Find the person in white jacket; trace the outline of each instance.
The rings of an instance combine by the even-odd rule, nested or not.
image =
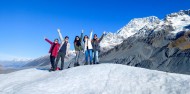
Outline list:
[[[87,35],[85,35],[83,39],[84,43],[84,47],[85,57],[85,62],[86,60],[85,65],[90,64],[93,64],[93,58],[92,51],[93,49],[91,41],[92,39],[92,33],[93,33],[91,30],[90,37],[89,39]],[[88,61],[90,57],[90,63]]]
[[[60,29],[58,29],[58,33],[61,41],[61,45],[59,49],[57,58],[55,63],[55,67],[54,72],[57,68],[57,66],[60,59],[61,57],[61,69],[59,70],[63,70],[64,66],[64,60],[65,56],[69,56],[69,54],[70,44],[68,40],[69,40],[69,37],[67,36],[63,39],[62,35],[60,31]]]

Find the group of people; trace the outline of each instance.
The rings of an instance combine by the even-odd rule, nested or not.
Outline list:
[[[76,36],[74,42],[74,46],[76,55],[75,59],[74,66],[79,66],[79,59],[82,52],[86,53],[85,54],[85,61],[84,65],[99,64],[99,60],[98,56],[100,51],[100,43],[103,38],[105,34],[105,31],[99,40],[98,36],[97,38],[97,34],[94,34],[94,36],[92,39],[92,34],[93,32],[91,30],[90,36],[89,38],[86,34],[83,38],[83,35],[84,31],[82,30],[81,36]],[[66,35],[64,39],[61,33],[60,29],[57,30],[61,41],[59,44],[59,39],[55,39],[54,42],[50,41],[49,39],[45,38],[45,40],[51,44],[50,51],[49,49],[50,57],[51,67],[50,71],[54,71],[59,69],[58,68],[57,66],[60,59],[61,59],[61,65],[60,70],[63,70],[64,66],[64,60],[65,56],[69,56],[70,45],[69,41],[69,37],[67,36]]]

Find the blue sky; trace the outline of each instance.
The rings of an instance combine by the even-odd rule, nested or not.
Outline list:
[[[68,35],[70,38],[70,43],[73,44],[74,37],[77,35],[80,35],[82,29],[85,29],[85,34],[89,35],[90,30],[93,29],[96,34],[101,35],[103,31],[115,32],[122,27],[128,23],[131,19],[136,18],[151,16],[156,16],[162,19],[164,18],[166,14],[173,12],[178,12],[176,11],[190,9],[190,1],[186,0],[0,0],[0,47],[0,60],[7,60],[15,58],[36,58],[47,54],[49,49],[50,45],[43,40],[44,36],[48,37],[51,41],[58,37],[57,28],[60,28],[63,36]]]

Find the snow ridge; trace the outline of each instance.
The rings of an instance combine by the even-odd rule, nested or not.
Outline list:
[[[53,72],[49,72],[45,70],[35,69],[29,69],[18,71],[13,73],[5,74],[0,74],[0,93],[3,94],[64,94],[120,94],[189,94],[190,90],[190,76],[186,75],[179,74],[175,74],[146,69],[127,66],[123,65],[111,64],[102,64],[98,65],[94,65],[82,66],[69,69],[61,71]]]

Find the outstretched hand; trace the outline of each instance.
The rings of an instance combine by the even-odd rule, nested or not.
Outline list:
[[[94,30],[91,30],[91,34],[93,31]]]
[[[103,34],[105,35],[106,33],[104,30]]]
[[[46,37],[43,38],[46,39]]]
[[[82,33],[84,33],[84,30],[82,28]]]
[[[60,32],[60,29],[58,27],[57,31]]]

